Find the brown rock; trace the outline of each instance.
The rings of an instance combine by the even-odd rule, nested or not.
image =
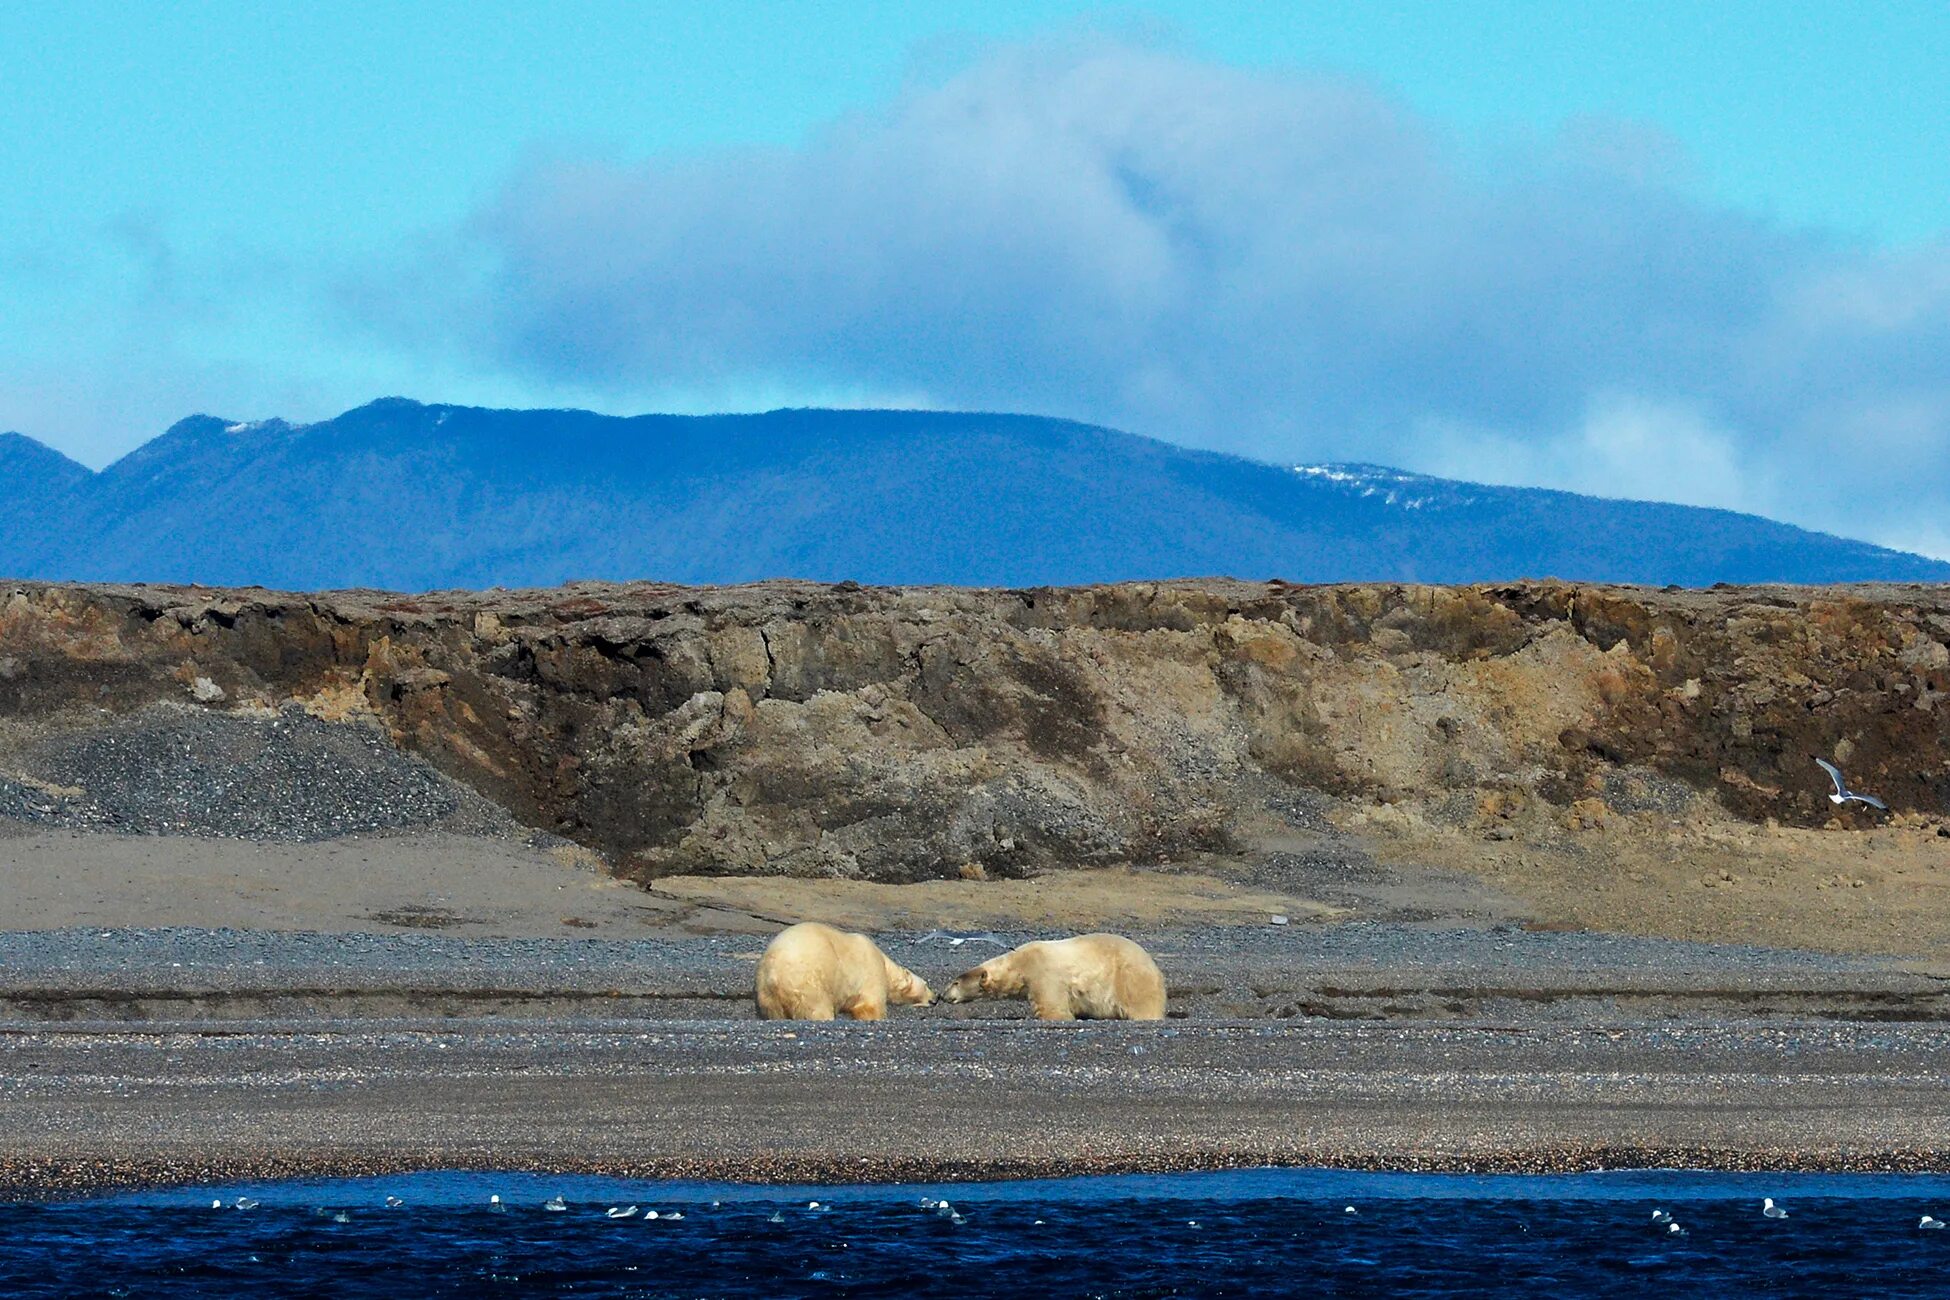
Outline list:
[[[197,678],[210,707],[302,705],[325,717],[375,716],[398,742],[537,825],[589,845],[634,874],[773,872],[902,880],[955,877],[970,863],[995,878],[1226,848],[1284,782],[1313,787],[1417,818],[1453,795],[1478,829],[1606,825],[1629,791],[1690,787],[1743,819],[1794,828],[1872,824],[1833,816],[1814,756],[1846,756],[1850,782],[1904,812],[1950,808],[1950,709],[1920,706],[1950,696],[1950,590],[1911,586],[1670,592],[1545,582],[1447,589],[1388,584],[1319,587],[1190,581],[1028,591],[869,589],[780,582],[720,590],[588,583],[540,592],[309,595],[137,586],[0,585],[0,738],[159,704],[190,708]]]

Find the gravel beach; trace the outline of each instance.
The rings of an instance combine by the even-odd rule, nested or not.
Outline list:
[[[166,1027],[115,1034],[20,1029],[0,1036],[0,1188],[13,1197],[43,1197],[125,1185],[450,1168],[520,1169],[742,1180],[845,1182],[1180,1170],[1284,1164],[1391,1169],[1561,1170],[1645,1166],[1789,1169],[1943,1170],[1950,1113],[1950,1034],[1935,1026],[1677,1024],[1626,1028],[1235,1023],[1167,1025],[981,1024],[917,1019],[879,1025],[684,1023],[438,1029],[366,1025],[213,1033]]]
[[[897,1010],[886,1024],[770,1024],[751,1019],[749,982],[762,937],[739,934],[620,940],[179,929],[26,932],[0,935],[0,1194],[26,1199],[132,1185],[447,1168],[552,1170],[756,1180],[866,1181],[1302,1164],[1397,1169],[1557,1170],[1628,1166],[1913,1170],[1950,1168],[1950,1039],[1941,980],[1882,959],[1584,934],[1349,924],[1319,927],[1223,927],[1142,935],[1174,986],[1170,1020],[1151,1024],[1035,1024],[1018,1002]],[[907,932],[880,935],[887,950],[937,984],[996,948]]]

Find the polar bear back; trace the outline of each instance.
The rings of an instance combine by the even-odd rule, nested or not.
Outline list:
[[[909,972],[893,964],[869,937],[813,922],[795,924],[774,937],[759,961],[755,981],[755,997],[760,1018],[826,1020],[842,1015],[857,1019],[882,1019],[889,1001],[928,1001],[926,986]]]

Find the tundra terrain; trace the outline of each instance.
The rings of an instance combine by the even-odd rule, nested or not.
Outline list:
[[[0,586],[0,1099],[0,1183],[22,1195],[132,1181],[450,1165],[853,1177],[1207,1166],[1262,1161],[1517,1168],[1642,1162],[1940,1169],[1941,1039],[1950,990],[1950,590],[1932,587],[1670,590],[1573,585],[1308,587],[1204,581],[1038,590],[609,586],[413,595],[21,584]],[[888,1025],[799,1030],[751,1023],[750,971],[770,932],[804,918],[866,930],[936,987],[1006,944],[1090,929],[1128,932],[1157,954],[1172,990],[1169,1027],[1084,1028],[1060,1041],[1011,1002],[900,1010]],[[1832,758],[1890,811],[1835,807],[1815,755]],[[739,1105],[789,1134],[783,1163],[740,1136]],[[561,1120],[544,1135],[521,1117],[545,1095]],[[1006,1085],[990,1110],[966,1109],[982,1079]],[[869,1132],[859,1105],[894,1116]]]

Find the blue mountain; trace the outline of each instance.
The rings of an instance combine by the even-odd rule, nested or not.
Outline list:
[[[0,466],[10,490],[0,508],[0,575],[67,580],[138,580],[292,588],[540,585],[585,578],[721,583],[785,576],[882,584],[1040,585],[1183,576],[1455,582],[1541,576],[1640,583],[1950,581],[1948,564],[1736,513],[1441,480],[1370,465],[1279,466],[1184,448],[1083,423],[1015,415],[889,411],[782,410],[759,415],[608,417],[585,412],[492,410],[384,399],[312,425],[192,417],[95,475],[23,437],[0,438]]]
[[[0,432],[0,573],[17,557],[34,553],[43,538],[59,525],[55,513],[66,508],[72,493],[91,478],[90,470],[23,434]]]

